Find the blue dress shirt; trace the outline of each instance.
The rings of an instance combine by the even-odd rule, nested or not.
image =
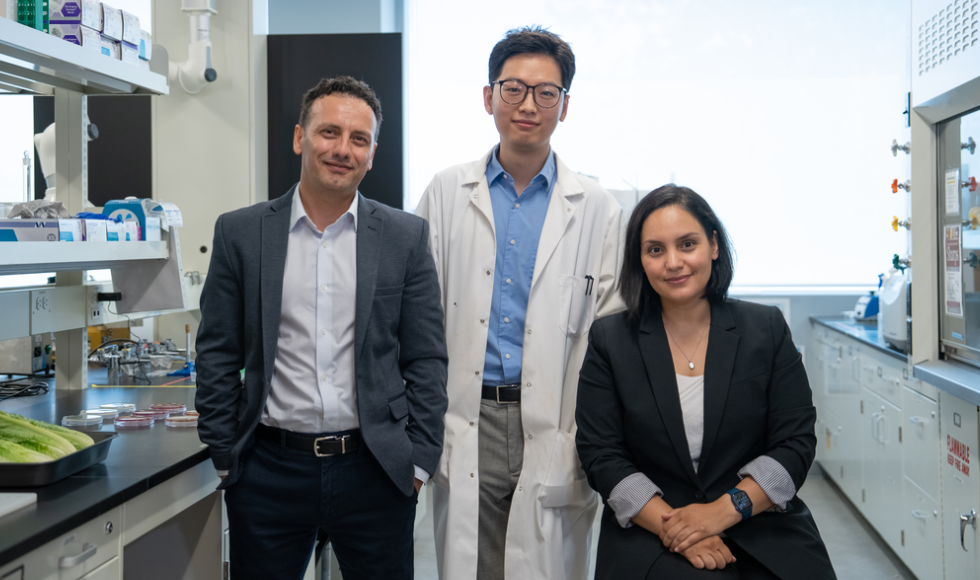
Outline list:
[[[496,252],[493,290],[484,371],[483,383],[493,385],[520,382],[525,319],[538,245],[557,175],[554,154],[549,151],[546,163],[521,194],[517,195],[512,176],[506,173],[497,159],[499,146],[489,158],[486,174],[492,205],[496,239]]]

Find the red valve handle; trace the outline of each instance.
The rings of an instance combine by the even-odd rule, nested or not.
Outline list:
[[[896,177],[891,184],[891,188],[893,193],[897,193],[898,191],[898,180]]]
[[[975,192],[977,188],[977,181],[975,176],[969,179],[969,189],[971,192]]]

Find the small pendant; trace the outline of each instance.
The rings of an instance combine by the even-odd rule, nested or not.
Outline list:
[[[693,370],[695,367],[694,363],[691,361],[689,361],[689,368]]]

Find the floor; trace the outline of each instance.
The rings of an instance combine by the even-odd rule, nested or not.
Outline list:
[[[815,465],[799,494],[808,505],[820,530],[837,573],[839,580],[915,580],[915,576],[903,565],[897,557],[883,542],[833,484],[823,477],[822,471]],[[431,516],[431,511],[418,525],[415,549],[416,565],[415,580],[437,580],[437,574]],[[599,530],[597,517],[593,533],[593,551]]]

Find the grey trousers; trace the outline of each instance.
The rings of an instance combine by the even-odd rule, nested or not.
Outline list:
[[[499,403],[481,398],[478,455],[479,481],[478,561],[477,580],[504,580],[504,570],[506,535],[512,499],[523,467],[524,438],[520,403]]]

